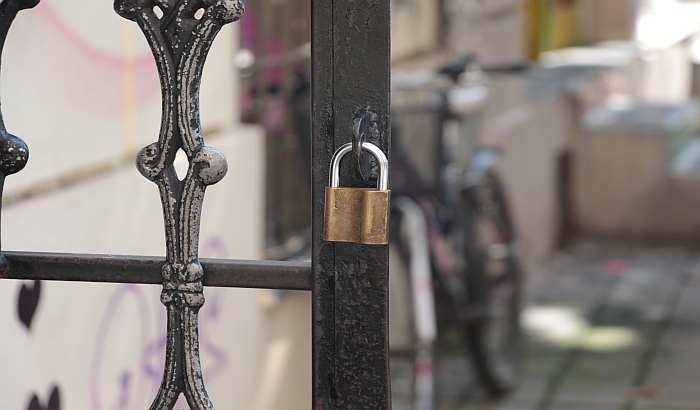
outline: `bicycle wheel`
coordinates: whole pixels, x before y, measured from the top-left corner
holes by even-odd
[[[521,347],[520,307],[521,281],[515,246],[514,232],[501,189],[495,176],[486,173],[480,185],[472,188],[463,202],[459,219],[463,234],[462,247],[466,267],[465,274],[471,315],[464,328],[476,375],[490,396],[497,397],[505,394],[515,387],[519,378]]]
[[[397,217],[392,223],[392,234],[389,250],[390,265],[389,272],[389,316],[390,360],[393,408],[399,410],[434,410],[434,341],[436,332],[434,318],[434,301],[430,284],[430,268],[428,264],[426,273],[420,266],[420,241],[425,241],[425,237],[411,237],[411,235],[401,235],[401,231],[407,227]],[[429,252],[425,243],[425,257],[429,258]],[[418,210],[419,220],[422,221],[422,215]],[[412,240],[418,240],[418,248],[416,252],[416,243]],[[427,274],[427,283],[424,279]]]

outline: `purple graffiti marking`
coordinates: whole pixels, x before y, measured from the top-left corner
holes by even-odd
[[[132,369],[123,369],[119,379],[119,393],[115,404],[108,407],[102,407],[102,370],[106,353],[105,348],[112,325],[120,307],[127,297],[132,296],[138,305],[141,336],[141,346],[146,346],[148,342],[148,335],[151,325],[146,314],[147,310],[147,303],[141,287],[134,285],[121,285],[113,294],[108,303],[98,329],[93,356],[91,375],[91,402],[94,410],[103,410],[107,409],[120,410],[126,409],[133,400],[146,398],[149,392],[147,383],[136,383],[131,381],[135,378]]]
[[[218,319],[220,314],[220,307],[223,302],[225,294],[221,289],[213,289],[205,291],[207,302],[200,312],[200,348],[203,354],[213,358],[212,364],[202,369],[203,375],[205,379],[210,380],[214,379],[227,367],[228,357],[224,350],[214,344],[212,339],[208,331],[210,324],[214,324]]]
[[[213,236],[208,238],[204,242],[204,244],[201,248],[200,253],[201,258],[219,258],[224,259],[228,258],[228,253],[224,242],[219,236]]]
[[[25,327],[27,331],[30,331],[33,320],[39,304],[41,293],[41,280],[35,280],[30,287],[28,283],[21,284],[17,302],[17,309],[19,320]]]
[[[200,323],[200,348],[205,355],[213,358],[213,364],[207,367],[203,368],[203,376],[209,380],[216,378],[226,367],[228,361],[228,357],[225,351],[214,344],[212,339],[208,332],[210,326],[217,322],[220,316],[225,295],[225,291],[221,289],[214,289],[210,288],[205,290],[206,303],[200,311],[199,319]],[[224,241],[218,236],[211,236],[204,241],[204,245],[200,251],[200,256],[208,258],[228,258],[228,253]]]
[[[44,406],[38,396],[34,394],[30,402],[27,410],[60,410],[61,408],[60,391],[58,386],[54,385],[46,406]]]
[[[149,304],[149,300],[158,301],[160,297],[160,288],[155,286],[131,285],[120,285],[109,299],[99,326],[95,343],[91,372],[91,398],[93,410],[133,410],[145,408],[150,397],[157,391],[162,379],[167,336],[166,329],[166,312],[160,304],[155,303]],[[102,379],[105,365],[105,359],[109,354],[106,347],[114,322],[127,298],[132,298],[136,303],[138,314],[136,326],[140,326],[141,342],[139,365],[134,368],[122,369],[118,378],[113,379],[118,392],[117,396],[109,406],[104,405],[102,394],[104,383],[110,383]],[[226,292],[221,289],[209,289],[205,290],[207,301],[200,311],[199,318],[200,346],[202,355],[208,364],[203,370],[203,377],[209,381],[214,380],[225,371],[229,361],[226,351],[214,343],[209,331],[223,317],[223,308]],[[201,256],[212,258],[226,258],[228,253],[222,239],[215,236],[203,241]],[[181,396],[174,409],[184,409],[188,408],[185,398]]]

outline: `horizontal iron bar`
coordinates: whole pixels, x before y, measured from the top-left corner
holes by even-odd
[[[162,284],[161,268],[165,262],[165,258],[113,255],[92,255],[24,252],[3,252],[8,262],[8,269],[0,273],[1,279],[18,279],[145,284]],[[209,259],[200,259],[205,271],[204,286],[223,287],[256,288],[298,290],[311,290],[311,270],[310,263],[269,261],[252,261]]]

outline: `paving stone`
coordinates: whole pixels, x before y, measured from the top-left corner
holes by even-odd
[[[471,400],[475,383],[471,362],[469,358],[464,356],[444,355],[439,357],[436,364],[437,374],[437,395],[438,403],[445,403],[450,404],[459,401]]]
[[[575,246],[570,253],[557,255],[544,265],[541,272],[530,278],[525,294],[529,306],[567,306],[579,310],[594,326],[608,326],[633,330],[638,336],[638,342],[624,349],[605,352],[576,352],[529,338],[527,346],[523,380],[518,390],[499,402],[467,401],[476,399],[457,391],[475,382],[470,378],[466,356],[461,366],[458,360],[443,368],[440,378],[442,403],[439,410],[490,409],[505,410],[518,409],[523,410],[538,409],[544,393],[552,382],[557,385],[546,410],[607,409],[623,409],[627,398],[643,393],[630,409],[637,410],[661,410],[700,409],[700,249],[687,246],[667,245],[645,245],[608,241],[584,241]],[[643,388],[629,387],[641,381]]]
[[[694,404],[687,405],[683,404],[664,404],[649,402],[640,402],[635,406],[635,410],[691,410],[689,409],[696,410],[700,409],[700,405]]]
[[[654,387],[657,392],[653,397],[646,400],[641,400],[636,408],[660,408],[664,406],[687,406],[684,408],[700,408],[700,289],[686,288],[681,295],[674,317],[664,335],[651,365],[650,372],[645,384]]]
[[[603,399],[589,397],[584,399],[572,398],[560,398],[556,400],[550,405],[549,410],[619,410],[619,401],[607,401]]]

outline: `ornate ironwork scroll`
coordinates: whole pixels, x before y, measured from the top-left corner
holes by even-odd
[[[0,111],[0,198],[2,194],[5,178],[10,175],[18,172],[22,170],[28,161],[29,153],[26,143],[20,138],[9,133],[5,126],[2,114]],[[5,0],[0,2],[0,53],[2,52],[9,29],[17,14],[21,10],[35,7],[39,2],[39,0]],[[0,254],[0,278],[6,270],[8,266],[7,261],[4,255]]]
[[[204,271],[198,259],[198,243],[201,208],[206,187],[221,180],[227,172],[226,158],[218,151],[203,144],[199,114],[199,90],[202,71],[207,54],[215,37],[224,24],[239,20],[245,9],[239,0],[114,0],[115,9],[120,16],[136,22],[146,36],[156,60],[161,81],[163,110],[159,141],[140,150],[135,163],[143,176],[156,183],[159,189],[164,213],[167,253],[162,272],[164,281],[161,299],[167,310],[168,336],[164,374],[160,390],[150,410],[172,409],[180,394],[184,394],[192,410],[210,410],[214,408],[203,383],[199,354],[198,326],[198,311],[204,303],[203,286],[202,282]],[[189,167],[186,175],[180,181],[173,165],[176,154],[181,148],[188,157]]]

